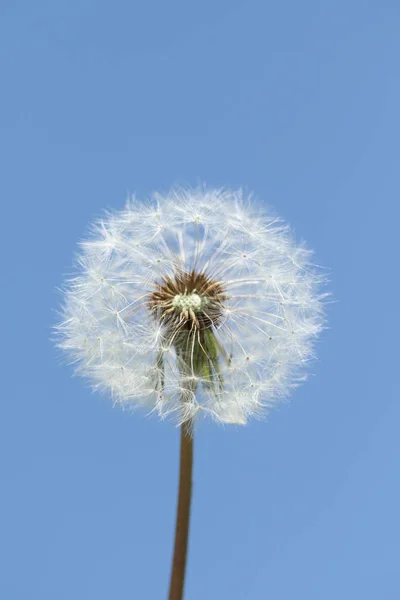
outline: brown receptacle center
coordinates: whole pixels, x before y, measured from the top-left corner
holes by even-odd
[[[223,313],[223,302],[226,298],[225,291],[222,283],[210,277],[204,273],[193,270],[189,271],[180,270],[171,275],[164,276],[159,283],[155,283],[155,289],[150,295],[148,305],[153,314],[172,332],[179,326],[179,331],[200,332],[212,327],[217,327],[221,320]]]

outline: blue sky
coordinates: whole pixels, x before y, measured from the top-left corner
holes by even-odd
[[[0,99],[3,292],[1,296],[3,388],[0,421],[0,565],[0,597],[9,600],[153,599],[166,597],[175,513],[179,432],[170,424],[113,409],[108,399],[94,394],[62,364],[49,339],[59,298],[55,290],[69,270],[78,241],[105,207],[121,208],[130,191],[142,196],[178,183],[242,186],[270,204],[316,252],[318,262],[330,268],[330,288],[336,302],[328,307],[329,328],[322,336],[312,378],[264,422],[223,429],[209,423],[201,424],[196,437],[193,516],[186,599],[275,600],[399,599],[400,524],[398,344],[399,338],[397,249],[399,210],[400,81],[398,76],[400,7],[396,1],[188,1],[109,2],[86,0],[64,2],[3,0],[0,7],[0,51],[2,91]]]

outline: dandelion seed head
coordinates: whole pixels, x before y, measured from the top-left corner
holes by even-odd
[[[244,424],[251,417],[261,417],[305,378],[309,363],[314,357],[315,342],[324,324],[322,287],[324,280],[321,270],[312,264],[312,252],[295,242],[288,227],[261,205],[241,191],[199,189],[173,190],[165,195],[156,194],[147,203],[130,199],[123,210],[110,213],[94,225],[90,238],[81,243],[76,275],[65,284],[61,321],[56,327],[59,344],[73,361],[77,373],[88,378],[94,389],[111,394],[114,403],[127,408],[143,406],[165,418],[171,415],[180,423],[206,415],[218,422]]]

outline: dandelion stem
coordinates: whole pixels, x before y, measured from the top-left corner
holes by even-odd
[[[180,448],[180,473],[178,502],[176,519],[175,542],[171,573],[169,596],[169,600],[182,600],[184,589],[187,554],[189,531],[190,514],[192,487],[193,445],[192,429],[191,424],[183,423],[181,427]]]

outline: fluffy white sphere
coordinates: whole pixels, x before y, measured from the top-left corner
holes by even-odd
[[[122,211],[110,214],[94,226],[91,238],[81,244],[77,276],[67,282],[64,293],[63,320],[57,327],[60,345],[76,364],[76,371],[89,378],[94,388],[111,392],[114,401],[126,407],[142,405],[163,416],[173,413],[180,423],[204,414],[224,423],[245,423],[249,417],[261,415],[305,377],[305,368],[313,353],[313,344],[323,325],[321,283],[323,278],[310,261],[311,252],[295,244],[287,226],[261,206],[244,197],[240,191],[198,189],[194,190],[174,190],[164,196],[156,195],[146,204],[132,199]]]

